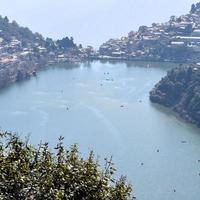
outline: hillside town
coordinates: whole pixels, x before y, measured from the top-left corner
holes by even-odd
[[[160,61],[185,62],[191,63],[195,63],[200,62],[200,4],[192,5],[190,13],[179,17],[171,16],[169,21],[165,23],[153,23],[151,27],[141,26],[137,32],[131,31],[127,37],[123,37],[119,39],[111,39],[105,43],[101,45],[97,53],[92,57],[98,59],[110,59],[137,60]]]
[[[27,28],[21,27],[14,21],[10,22],[7,17],[0,17],[0,88],[4,87],[12,83],[29,77],[37,74],[38,69],[42,67],[68,62],[81,62],[87,60],[99,59],[110,60],[127,60],[158,61],[186,63],[200,63],[200,3],[192,5],[190,13],[179,17],[171,16],[169,21],[165,23],[153,23],[150,27],[144,26],[139,27],[139,31],[131,31],[126,37],[122,37],[119,39],[111,39],[101,45],[97,51],[91,46],[84,48],[80,45],[75,44],[72,37],[70,38],[66,37],[55,41],[50,38],[45,38],[38,33],[34,33]]]
[[[40,34],[36,33],[32,33],[28,28],[21,27],[14,21],[9,23],[8,17],[0,17],[0,88],[4,87],[14,82],[22,80],[31,76],[36,75],[38,70],[42,67],[68,62],[79,62],[84,60],[88,58],[89,48],[84,49],[81,45],[77,46],[73,41],[73,38],[69,38],[67,37],[60,40],[54,41],[50,38],[44,39]]]

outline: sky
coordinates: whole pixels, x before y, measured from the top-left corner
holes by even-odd
[[[154,22],[163,22],[167,21],[171,15],[179,16],[186,13],[190,10],[191,4],[200,1],[200,0],[0,0],[0,15],[7,16],[11,20],[16,20],[20,25],[28,27],[33,31],[41,33],[45,37],[50,37],[54,39],[58,39],[67,36],[73,36],[77,44],[81,43],[85,46],[90,45],[97,47],[110,38],[115,38],[125,36],[132,30],[137,30],[140,25],[150,25]]]

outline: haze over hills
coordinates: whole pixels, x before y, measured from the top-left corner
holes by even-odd
[[[121,36],[125,35],[132,30],[137,30],[140,25],[151,25],[152,22],[162,22],[167,21],[171,15],[179,16],[185,13],[187,13],[190,8],[191,4],[197,2],[197,0],[134,0],[95,0],[97,1],[89,0],[75,0],[71,1],[59,0],[59,2],[54,0],[29,0],[31,1],[21,0],[16,1],[10,0],[3,0],[1,3],[0,14],[3,16],[7,16],[12,20],[16,20],[21,25],[29,28],[35,32],[39,32],[45,37],[50,37],[56,39],[64,37],[67,35],[75,38],[77,43],[81,43],[85,46],[90,45],[97,47],[109,38],[121,37]]]

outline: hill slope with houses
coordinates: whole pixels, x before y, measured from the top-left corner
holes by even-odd
[[[34,33],[30,30],[28,28],[19,26],[16,21],[9,22],[9,19],[6,17],[0,17],[0,88],[4,87],[14,82],[22,80],[36,74],[37,70],[41,67],[54,64],[66,62],[78,62],[87,59],[87,49],[83,49],[81,45],[77,46],[74,42],[72,37],[70,38],[66,37],[62,39],[54,41],[50,38],[44,38],[40,33]]]
[[[111,39],[101,45],[97,53],[92,57],[102,59],[113,59],[136,60],[161,61],[184,62],[194,63],[200,61],[200,3],[196,3],[198,4],[193,4],[189,13],[185,15],[179,17],[171,16],[169,21],[165,23],[154,23],[149,27],[145,26],[141,26],[137,32],[131,31],[127,36],[117,39]]]

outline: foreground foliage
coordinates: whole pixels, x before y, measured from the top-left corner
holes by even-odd
[[[42,200],[46,199],[69,200],[125,200],[131,198],[131,186],[126,183],[126,178],[122,177],[118,180],[114,180],[113,177],[115,170],[111,161],[111,160],[106,159],[104,170],[100,170],[99,162],[94,159],[93,151],[90,153],[87,159],[81,158],[78,150],[77,145],[72,145],[68,152],[64,150],[63,141],[63,137],[59,137],[59,141],[56,147],[56,153],[52,153],[49,148],[48,143],[40,144],[38,148],[33,147],[27,140],[22,140],[16,135],[6,132],[0,133],[0,199],[5,200],[29,200],[33,199]]]

